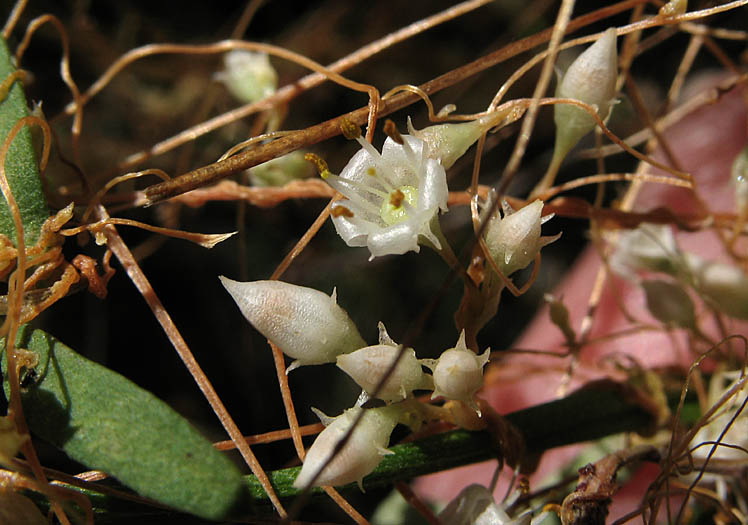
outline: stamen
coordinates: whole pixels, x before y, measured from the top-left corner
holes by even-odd
[[[360,195],[356,190],[368,192],[375,195],[381,199],[387,198],[388,194],[356,182],[345,179],[331,173],[325,181],[334,189],[345,195],[349,200],[364,209],[376,215],[379,215],[379,208],[374,204]],[[349,188],[354,191],[344,191]]]
[[[387,119],[384,124],[383,128],[383,132],[399,145],[403,145],[405,141],[394,123],[391,119]]]
[[[391,119],[387,119],[383,127],[384,133],[388,135],[393,141],[402,146],[407,158],[412,165],[417,165],[418,163],[415,152],[401,134],[394,123]]]
[[[304,159],[309,162],[313,163],[317,169],[322,179],[327,179],[331,174],[326,161],[319,156],[313,153],[308,153],[304,155]]]
[[[394,169],[389,161],[381,156],[380,152],[375,149],[372,145],[362,138],[358,137],[356,139],[364,150],[370,155],[376,167],[373,172],[367,170],[367,174],[374,176],[381,185],[385,188],[388,193],[392,192],[397,186],[385,175]]]
[[[360,182],[349,180],[333,174],[328,175],[327,183],[335,189],[343,193],[336,185],[344,185],[352,189],[357,190],[360,192],[367,192],[383,199],[388,197],[389,192],[378,189]]]

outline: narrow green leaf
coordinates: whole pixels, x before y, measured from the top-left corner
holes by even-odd
[[[36,157],[29,128],[25,127],[16,136],[6,158],[5,167],[6,173],[11,189],[20,209],[24,231],[24,239],[27,245],[32,245],[36,242],[42,225],[49,215],[49,211],[43,191]],[[0,101],[0,144],[4,143],[9,132],[18,120],[28,115],[27,106],[21,82],[15,82],[6,97]],[[0,196],[0,231],[15,243],[17,238],[14,223],[7,202]],[[4,39],[0,38],[0,83],[16,70]]]
[[[46,439],[89,468],[103,470],[140,494],[177,509],[210,519],[220,519],[239,511],[240,506],[250,500],[245,483],[235,465],[218,451],[181,416],[164,403],[122,376],[81,356],[43,331],[23,327],[19,333],[17,346],[35,352],[39,359],[33,383],[25,387],[22,398],[26,418],[32,433]],[[4,376],[7,361],[3,360]]]

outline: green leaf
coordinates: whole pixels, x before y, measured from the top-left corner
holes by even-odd
[[[245,483],[236,466],[168,405],[122,376],[81,356],[43,331],[24,326],[19,332],[17,347],[36,352],[40,361],[31,377],[34,383],[25,387],[22,396],[25,415],[32,433],[46,439],[89,468],[103,470],[140,494],[177,509],[209,519],[220,519],[239,511],[239,507],[250,500]],[[7,366],[7,360],[3,360],[3,374]],[[7,396],[9,391],[7,383],[3,386]]]
[[[21,213],[25,244],[30,245],[36,244],[42,224],[50,216],[43,190],[29,127],[24,127],[16,136],[9,150],[5,164],[6,176]],[[4,143],[9,132],[18,120],[28,115],[27,106],[22,86],[16,81],[5,98],[0,101],[0,144]],[[0,197],[0,232],[16,243],[17,236],[10,210],[5,199]],[[0,38],[0,83],[16,70],[4,39]]]

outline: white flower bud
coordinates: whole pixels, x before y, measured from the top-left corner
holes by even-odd
[[[390,407],[367,409],[353,407],[334,419],[329,418],[320,412],[315,410],[326,428],[318,435],[307,454],[300,472],[294,483],[294,488],[301,489],[307,486],[320,469],[324,469],[312,484],[315,486],[329,485],[334,486],[341,485],[356,481],[362,490],[362,478],[372,472],[380,462],[383,455],[393,453],[386,449],[390,436],[397,422],[397,412]],[[340,441],[348,432],[362,411],[363,415],[355,427],[344,447],[332,458],[333,452]]]
[[[617,70],[616,28],[610,28],[592,45],[587,49],[569,66],[558,87],[555,97],[576,99],[589,105],[596,106],[599,116],[604,120],[608,115],[614,100]],[[554,155],[563,158],[577,143],[581,138],[595,127],[595,121],[584,109],[568,104],[555,104],[554,109],[554,119],[556,126],[556,141]]]
[[[661,280],[646,280],[641,283],[646,295],[647,308],[655,318],[666,325],[689,328],[695,327],[696,317],[693,303],[687,292],[679,284]]]
[[[697,293],[709,301],[710,305],[728,315],[737,319],[748,320],[748,278],[740,268],[727,264],[715,261],[708,261],[692,254],[685,254],[684,259],[691,283]]]
[[[485,240],[491,256],[504,275],[508,276],[515,272],[528,266],[535,258],[542,247],[558,239],[561,234],[549,237],[541,237],[541,225],[551,219],[553,215],[542,217],[543,201],[536,200],[516,212],[505,201],[503,205],[505,217],[501,219],[498,213],[490,218],[485,230]]]
[[[624,277],[635,279],[634,272],[641,270],[658,271],[670,274],[675,274],[681,257],[676,241],[669,226],[644,223],[635,229],[621,234],[618,240],[615,252],[609,260],[610,266],[615,272]]]
[[[455,347],[444,351],[437,360],[422,360],[422,364],[433,371],[434,393],[432,398],[441,396],[448,399],[461,401],[478,411],[473,395],[481,388],[483,381],[483,368],[489,359],[490,352],[489,348],[481,355],[477,355],[465,345],[465,334],[463,330]]]
[[[373,395],[376,387],[398,357],[401,348],[395,344],[391,344],[386,341],[391,341],[384,330],[386,339],[380,338],[380,344],[360,349],[348,354],[337,356],[337,366],[349,375],[366,392]],[[403,355],[399,359],[397,365],[377,394],[377,398],[390,402],[402,401],[417,389],[430,389],[432,384],[429,376],[424,373],[413,349],[406,348]],[[380,333],[385,329],[380,323]]]
[[[287,372],[299,366],[335,362],[337,356],[366,346],[355,325],[344,309],[337,305],[335,290],[331,297],[317,290],[278,281],[237,282],[221,276],[221,282],[234,299],[246,319],[264,336],[275,344],[288,356],[296,360],[288,367]]]
[[[243,103],[252,103],[263,99],[273,94],[276,90],[278,79],[277,74],[270,62],[267,54],[245,50],[237,49],[224,54],[224,70],[215,74],[214,78],[224,83],[233,96]]]
[[[469,147],[479,139],[481,135],[499,124],[508,115],[497,112],[466,123],[449,123],[430,126],[418,131],[414,128],[409,117],[408,120],[408,128],[411,135],[424,141],[428,147],[430,158],[439,160],[444,168],[448,169],[466,152]]]

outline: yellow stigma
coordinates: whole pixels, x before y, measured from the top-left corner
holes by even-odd
[[[331,173],[325,160],[319,156],[312,153],[308,153],[303,156],[305,160],[314,164],[320,174],[321,178],[326,179]]]
[[[404,199],[405,199],[405,194],[401,190],[397,189],[390,194],[390,204],[395,208],[400,208]]]

